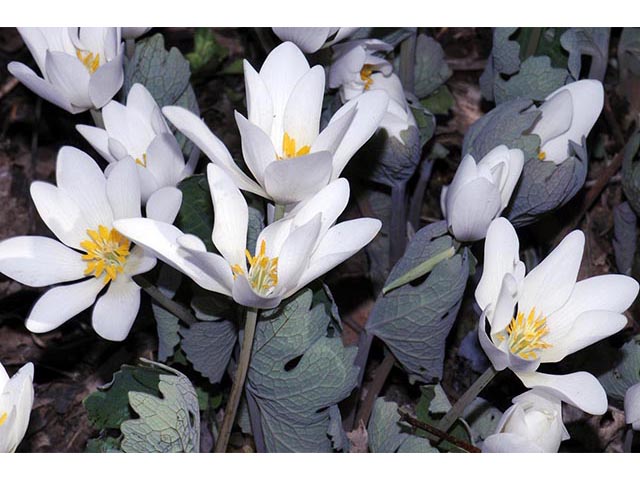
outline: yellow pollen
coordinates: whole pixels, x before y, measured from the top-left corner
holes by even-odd
[[[373,80],[371,76],[374,72],[374,66],[370,64],[364,64],[360,72],[360,76],[361,80],[365,82],[364,91],[368,90],[371,86],[373,84]]]
[[[244,251],[249,264],[249,268],[247,277],[251,285],[255,291],[263,295],[269,294],[278,283],[278,275],[277,271],[278,263],[278,257],[271,258],[266,256],[266,241],[262,240],[260,246],[259,252],[253,257],[248,250]],[[245,269],[237,264],[232,266],[232,270],[234,279],[239,275],[245,275]]]
[[[509,336],[508,343],[510,352],[526,360],[534,360],[538,358],[538,351],[550,348],[552,345],[541,340],[549,331],[546,321],[546,317],[541,314],[536,317],[535,309],[533,307],[526,318],[523,312],[518,312],[517,316],[508,325],[506,331]]]
[[[282,157],[278,156],[278,159],[293,158],[308,154],[310,151],[310,145],[305,145],[296,150],[296,143],[295,139],[291,137],[285,132],[283,137],[283,141],[282,146],[283,153]]]
[[[135,163],[141,166],[146,168],[147,166],[147,154],[143,152],[142,159],[138,158],[135,159]]]
[[[540,151],[537,156],[538,159],[542,161],[546,159],[546,153],[544,151]]]
[[[99,68],[100,64],[100,54],[95,54],[91,52],[85,52],[79,49],[76,49],[76,53],[77,57],[83,64],[89,72],[91,74],[95,73],[95,71]]]
[[[123,273],[127,257],[129,255],[130,241],[123,236],[116,230],[100,225],[97,231],[93,230],[87,229],[87,233],[90,239],[83,241],[80,245],[87,253],[82,256],[82,259],[87,262],[87,267],[84,272],[85,275],[93,275],[98,278],[105,273],[104,282],[106,284],[115,279],[119,273]]]
[[[2,426],[6,421],[8,417],[8,415],[5,411],[1,416],[0,414],[0,426]]]

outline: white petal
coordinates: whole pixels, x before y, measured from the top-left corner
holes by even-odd
[[[73,147],[62,147],[57,158],[56,178],[58,187],[66,192],[76,203],[80,208],[88,223],[95,228],[99,225],[110,226],[113,220],[113,214],[107,198],[106,189],[106,180],[103,173],[93,159],[85,153]]]
[[[502,284],[495,304],[490,306],[491,314],[489,319],[491,326],[491,334],[492,338],[501,333],[505,330],[511,321],[514,313],[514,309],[517,301],[517,296],[518,292],[516,278],[510,273],[505,273]]]
[[[111,163],[117,160],[109,151],[109,136],[105,130],[103,129],[87,125],[76,125],[76,129],[104,159]]]
[[[521,149],[510,149],[509,154],[508,167],[505,182],[501,189],[502,209],[506,208],[509,203],[514,190],[520,178],[524,164],[524,155]]]
[[[447,188],[445,202],[445,210],[450,215],[455,195],[456,196],[461,192],[462,192],[465,185],[478,178],[478,168],[474,159],[471,155],[465,155],[459,164],[451,184]]]
[[[35,304],[26,321],[26,328],[35,333],[43,333],[53,330],[89,307],[94,303],[97,295],[104,286],[103,280],[93,277],[87,280],[72,284],[55,287],[47,291]]]
[[[362,218],[343,222],[331,228],[320,242],[310,259],[308,267],[301,278],[296,288],[299,289],[330,270],[354,254],[374,239],[382,225],[379,220],[370,218]]]
[[[140,217],[141,213],[140,203],[141,201],[139,180],[135,162],[129,157],[117,162],[113,168],[106,183],[107,196],[113,212],[114,219]]]
[[[201,119],[191,112],[181,107],[171,106],[162,108],[162,112],[177,129],[193,142],[196,146],[202,150],[209,159],[221,167],[231,176],[238,187],[242,189],[261,196],[266,195],[263,189],[254,181],[249,178],[237,165],[234,161],[225,145],[211,132]]]
[[[129,278],[139,274],[145,273],[153,269],[157,265],[157,260],[153,253],[145,251],[143,247],[136,245],[130,250],[130,253],[124,266],[124,272]]]
[[[249,169],[260,184],[264,186],[264,172],[267,166],[276,160],[276,152],[270,137],[259,127],[251,123],[243,116],[235,111],[235,117],[241,137],[241,141],[243,157]]]
[[[592,415],[601,415],[606,412],[608,403],[605,391],[596,378],[588,372],[580,372],[564,375],[553,375],[536,372],[529,373],[515,372],[527,388],[536,388],[541,390]]]
[[[623,275],[601,275],[577,282],[567,302],[558,310],[547,317],[547,324],[550,331],[545,338],[549,343],[554,344],[568,333],[578,316],[585,312],[593,310],[602,310],[621,313],[629,308],[638,294],[638,282],[630,277]]]
[[[544,341],[551,344],[552,348],[542,351],[540,357],[542,362],[556,362],[561,360],[566,356],[612,335],[623,329],[627,323],[627,318],[622,314],[609,311],[591,310],[580,314],[575,320],[570,330],[562,337],[551,336],[551,333],[545,336]]]
[[[164,187],[154,192],[150,197],[146,205],[146,217],[162,222],[169,223],[173,223],[181,207],[182,201],[182,193],[178,188],[172,187]]]
[[[58,52],[53,52],[49,50],[46,54],[46,76],[55,88],[63,93],[69,100],[72,105],[84,109],[93,107],[89,94],[89,90],[90,74],[81,62],[76,58],[66,53]]]
[[[134,322],[138,312],[140,304],[140,287],[130,279],[120,274],[115,281],[111,281],[106,293],[98,299],[93,310],[92,319],[92,325],[97,334],[108,340],[115,341],[121,341],[126,338]]]
[[[634,429],[636,423],[640,421],[640,383],[638,383],[629,388],[625,394],[624,404],[625,416],[625,421],[630,424],[634,424]]]
[[[567,132],[570,128],[573,117],[573,106],[572,97],[568,90],[561,89],[557,92],[555,92],[540,106],[539,110],[541,114],[531,133],[538,135],[540,139],[541,150],[544,150],[543,146],[551,140]]]
[[[73,114],[87,110],[89,106],[80,107],[72,105],[70,100],[65,91],[62,90],[40,77],[27,66],[18,62],[10,62],[8,66],[8,71],[29,89],[39,96],[59,107]]]
[[[70,249],[57,241],[46,237],[32,236],[18,236],[0,242],[0,272],[23,284],[34,287],[40,287],[79,279],[83,277],[86,264],[82,259],[82,255],[78,252]]]
[[[0,453],[9,453],[14,452],[26,433],[28,426],[34,399],[34,394],[33,379],[34,369],[32,363],[27,363],[6,382],[4,389],[0,387],[0,393],[3,398],[0,398],[0,405],[5,401],[7,402],[5,407],[0,409],[9,409],[6,407],[11,407],[9,414],[9,418],[0,428]]]
[[[50,184],[37,181],[31,184],[30,191],[33,201],[40,216],[49,229],[64,243],[69,247],[79,249],[81,242],[88,238],[87,231],[89,227],[94,228],[86,219],[75,201],[64,191]]]
[[[513,275],[517,282],[521,281],[524,275],[524,266],[519,257],[519,241],[516,233],[509,221],[503,218],[498,218],[491,223],[488,230],[485,243],[483,272],[475,292],[475,300],[483,311],[488,305],[495,302],[498,296],[505,274],[509,273]]]
[[[268,194],[276,203],[283,204],[297,203],[310,197],[328,184],[331,175],[332,165],[332,156],[327,152],[319,152],[273,162],[266,168],[264,184]]]
[[[159,187],[172,186],[176,186],[182,178],[181,174],[185,166],[184,159],[178,143],[174,136],[169,133],[163,133],[155,137],[148,147],[147,152],[147,166],[145,167],[138,165],[139,170],[145,168],[154,176]]]
[[[212,234],[212,241],[218,250],[230,265],[244,264],[248,224],[248,209],[246,201],[229,176],[219,167],[214,164],[209,164],[207,168],[207,174],[214,211],[214,222]]]
[[[509,359],[507,354],[496,346],[486,333],[486,329],[487,319],[485,310],[482,314],[479,320],[478,327],[478,338],[481,346],[494,368],[498,371],[503,370],[509,366]]]
[[[247,60],[243,60],[243,67],[244,71],[246,99],[248,116],[249,121],[263,130],[269,137],[272,128],[273,120],[273,107],[271,97],[269,92],[261,77],[249,63]]]
[[[334,153],[334,166],[332,174],[332,178],[338,178],[345,167],[354,154],[367,142],[376,131],[380,125],[385,115],[389,102],[389,98],[386,92],[378,91],[365,92],[366,93],[344,105],[334,116],[330,122],[346,114],[341,110],[351,108],[350,103],[354,101],[356,111],[355,115],[342,141]]]
[[[566,303],[575,285],[582,257],[584,245],[584,233],[576,230],[567,235],[557,247],[538,265],[532,271],[528,273],[523,282],[519,304],[519,310],[526,315],[534,308],[537,312],[547,316],[557,310]]]
[[[131,88],[127,96],[127,107],[132,108],[139,113],[142,118],[151,118],[154,113],[158,111],[158,105],[149,91],[141,83],[136,83]],[[169,132],[167,128],[166,132]]]
[[[330,31],[330,27],[273,27],[273,32],[283,41],[290,41],[296,44],[304,53],[313,53],[319,50],[323,46],[329,35]]]
[[[235,302],[246,307],[264,309],[271,309],[277,307],[281,301],[282,297],[278,295],[263,296],[254,291],[244,275],[238,275],[233,282],[233,298]]]
[[[93,104],[97,108],[101,108],[109,102],[113,98],[123,85],[124,77],[123,62],[124,52],[120,52],[118,56],[112,60],[100,66],[91,76],[89,83],[89,96]]]
[[[333,153],[337,150],[354,118],[357,111],[355,107],[356,103],[352,103],[344,106],[334,115],[324,130],[322,130],[311,146],[311,153],[322,151],[327,151]],[[344,113],[338,116],[339,112],[344,109],[347,105],[350,107]]]
[[[492,183],[483,178],[479,178],[466,184],[454,194],[450,193],[447,199],[447,221],[449,228],[457,240],[463,242],[472,242],[484,238],[493,219],[497,217],[501,210],[501,198],[499,189]],[[449,188],[449,193],[453,189]]]
[[[305,74],[294,87],[288,99],[284,113],[283,123],[285,132],[296,141],[296,148],[298,149],[304,146],[311,146],[318,135],[324,95],[325,72],[321,65],[316,65]]]
[[[316,244],[321,225],[320,214],[317,214],[313,219],[291,232],[282,247],[278,261],[278,287],[286,292],[287,296],[295,292],[289,291],[295,288],[308,262],[313,249]]]
[[[544,453],[541,447],[527,438],[513,433],[499,433],[491,435],[485,439],[482,445],[482,453]]]

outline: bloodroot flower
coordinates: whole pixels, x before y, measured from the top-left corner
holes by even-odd
[[[491,223],[486,237],[484,271],[475,293],[476,300],[483,312],[480,318],[478,332],[481,345],[496,370],[511,369],[528,388],[536,388],[594,415],[604,414],[607,407],[606,393],[596,378],[586,371],[563,375],[555,375],[538,372],[540,364],[560,361],[568,355],[620,331],[628,322],[622,312],[628,309],[638,294],[638,281],[623,275],[603,275],[577,281],[584,245],[584,234],[580,231],[573,231],[538,265],[526,275],[524,263],[519,259],[519,240],[513,227],[505,218],[498,218]]]
[[[115,230],[113,224],[119,218],[141,217],[140,190],[135,164],[131,158],[117,163],[108,179],[90,156],[72,147],[63,147],[58,154],[56,170],[57,186],[42,182],[34,182],[31,186],[31,196],[42,219],[60,241],[40,236],[18,236],[0,242],[0,272],[25,285],[39,287],[65,283],[49,290],[36,302],[25,323],[31,332],[40,333],[52,330],[94,304],[92,323],[94,330],[105,339],[119,341],[126,338],[138,312],[140,301],[140,287],[132,280],[132,276],[149,271],[155,266],[156,260]],[[150,197],[146,209],[147,216],[172,223],[181,205],[181,193],[175,188],[168,187],[158,191]],[[106,288],[106,292],[97,299],[98,294]]]
[[[10,378],[2,365],[0,363],[0,453],[11,453],[15,451],[27,431],[31,411],[34,399],[33,377],[34,368],[32,363],[27,363],[16,373]]]

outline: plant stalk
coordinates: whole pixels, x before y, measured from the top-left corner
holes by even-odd
[[[258,310],[253,308],[247,308],[244,335],[239,358],[235,377],[228,402],[226,408],[222,425],[216,443],[214,453],[224,453],[226,451],[232,428],[236,415],[243,389],[249,365],[255,333],[258,314]]]
[[[458,400],[440,421],[436,427],[443,432],[447,432],[455,422],[463,413],[465,409],[493,379],[497,372],[491,365],[471,386]]]
[[[285,213],[285,205],[279,204],[275,204],[274,218],[274,222],[275,222],[283,218]]]

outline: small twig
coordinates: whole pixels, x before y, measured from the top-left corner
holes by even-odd
[[[421,421],[414,417],[407,411],[403,408],[399,408],[398,411],[402,420],[417,428],[424,430],[431,434],[456,446],[470,453],[481,453],[480,449],[449,434],[431,425]]]
[[[165,296],[160,290],[143,276],[138,275],[131,278],[154,300],[161,306],[188,325],[193,325],[198,321],[192,313],[186,308]]]
[[[356,425],[359,425],[361,421],[366,425],[368,422],[373,409],[373,406],[382,389],[387,378],[393,367],[395,360],[392,354],[388,351],[386,351],[383,361],[375,372],[374,378],[360,409],[356,417]]]
[[[242,393],[244,389],[244,385],[249,366],[256,327],[258,315],[258,310],[251,308],[247,308],[243,340],[237,367],[236,372],[231,391],[226,407],[223,422],[216,443],[214,453],[222,453],[226,452],[228,443]]]
[[[363,331],[363,327],[350,318],[346,316],[342,318],[342,322],[355,332],[357,334],[359,334]]]
[[[15,77],[10,77],[0,88],[0,99],[1,99],[11,92],[19,83],[18,79]]]

